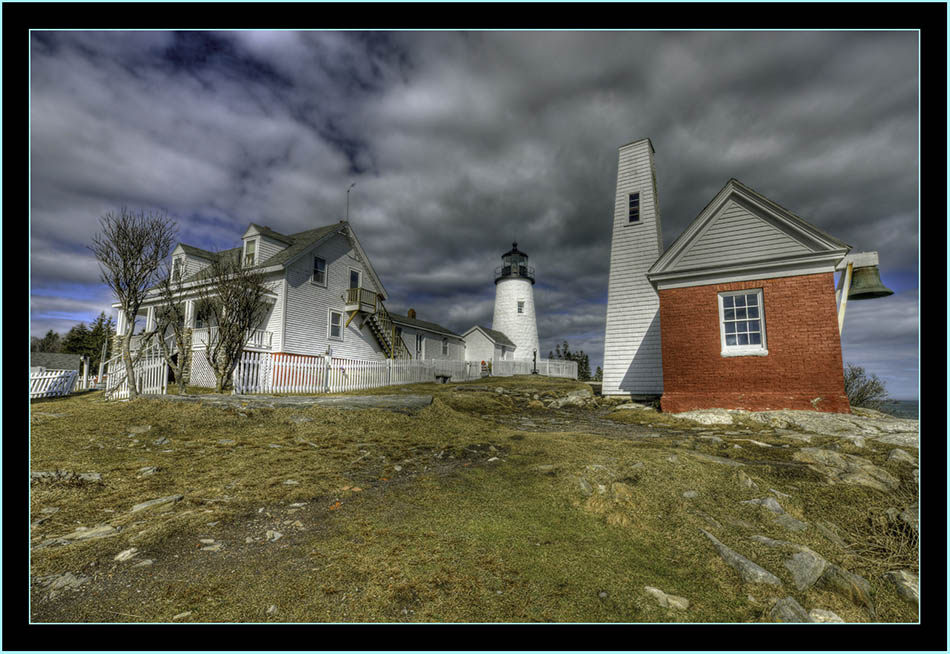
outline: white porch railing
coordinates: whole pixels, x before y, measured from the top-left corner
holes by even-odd
[[[56,397],[69,395],[74,390],[79,372],[75,370],[45,370],[30,374],[30,398]]]
[[[258,329],[248,331],[246,347],[264,350],[269,350],[272,346],[272,332]],[[207,348],[209,343],[213,343],[217,339],[218,327],[212,326],[213,327],[197,328],[192,331],[192,348]]]

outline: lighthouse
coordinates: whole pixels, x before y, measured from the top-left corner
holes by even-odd
[[[538,348],[538,337],[533,292],[533,286],[535,282],[535,270],[528,265],[528,255],[518,250],[516,241],[511,250],[502,255],[503,264],[495,270],[496,297],[495,302],[492,329],[502,333],[516,345],[512,358],[518,360],[532,360]]]

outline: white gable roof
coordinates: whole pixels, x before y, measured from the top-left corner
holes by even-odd
[[[810,224],[732,178],[648,271],[648,277],[658,288],[704,284],[831,271],[852,247]]]

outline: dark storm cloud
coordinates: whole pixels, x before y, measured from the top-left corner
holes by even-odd
[[[84,248],[103,213],[122,205],[165,208],[179,222],[182,241],[203,247],[232,247],[251,220],[290,233],[342,219],[351,182],[350,219],[389,292],[394,312],[414,307],[421,316],[461,332],[476,323],[490,327],[494,292],[492,272],[513,240],[529,254],[539,276],[535,291],[543,353],[565,339],[600,363],[618,145],[649,135],[655,147],[664,243],[669,246],[731,176],[860,250],[879,250],[884,281],[899,280],[899,291],[916,288],[918,225],[917,34],[912,32],[464,33],[255,32],[90,34],[34,33],[31,52],[32,281],[34,289],[55,289],[62,281],[61,257],[71,256],[70,280],[96,287],[96,266]],[[32,333],[45,331],[54,311],[34,305]]]

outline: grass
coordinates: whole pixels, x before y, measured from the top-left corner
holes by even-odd
[[[122,529],[116,536],[32,550],[33,577],[70,572],[91,578],[90,591],[46,600],[42,592],[33,593],[34,619],[72,621],[168,621],[187,610],[192,621],[494,622],[764,622],[772,602],[791,593],[805,607],[830,608],[847,620],[868,621],[861,609],[826,591],[795,592],[783,563],[788,554],[748,539],[753,533],[799,542],[866,577],[877,593],[879,621],[916,621],[916,614],[879,579],[881,552],[841,552],[813,528],[793,535],[776,525],[767,509],[741,504],[741,500],[769,496],[769,487],[792,496],[780,499],[787,512],[810,523],[826,519],[847,534],[866,533],[869,517],[890,497],[854,486],[825,486],[799,466],[786,465],[793,450],[762,429],[712,442],[652,415],[658,438],[608,438],[580,431],[520,431],[514,419],[534,394],[563,394],[582,385],[568,380],[526,377],[472,381],[464,387],[505,388],[509,393],[455,391],[455,385],[424,384],[368,391],[360,394],[432,393],[433,405],[410,415],[379,410],[293,409],[227,409],[150,400],[109,404],[98,393],[34,403],[33,411],[57,413],[65,417],[33,416],[30,469],[102,473],[102,483],[36,483],[30,494],[33,520],[47,507],[59,509],[33,531],[34,543],[107,522]],[[747,584],[715,554],[700,527],[773,572],[786,583],[781,590]],[[690,599],[688,613],[661,608],[642,588],[648,585]],[[128,512],[136,503],[179,493],[184,498],[165,512]],[[747,461],[742,468],[701,460],[695,453]],[[887,449],[870,443],[862,454],[883,465]],[[131,562],[115,563],[115,554],[132,546],[140,552]],[[200,550],[201,537],[223,543],[220,553]],[[736,481],[740,469],[760,486],[752,492]],[[777,445],[766,449],[731,440],[746,437]],[[263,538],[269,528],[285,535],[274,543]],[[513,416],[508,427],[482,417]],[[150,431],[129,437],[132,427],[147,425]],[[146,557],[156,562],[150,567],[130,567]],[[141,476],[144,467],[157,467],[155,474]],[[582,489],[581,478],[593,489],[589,497]]]

